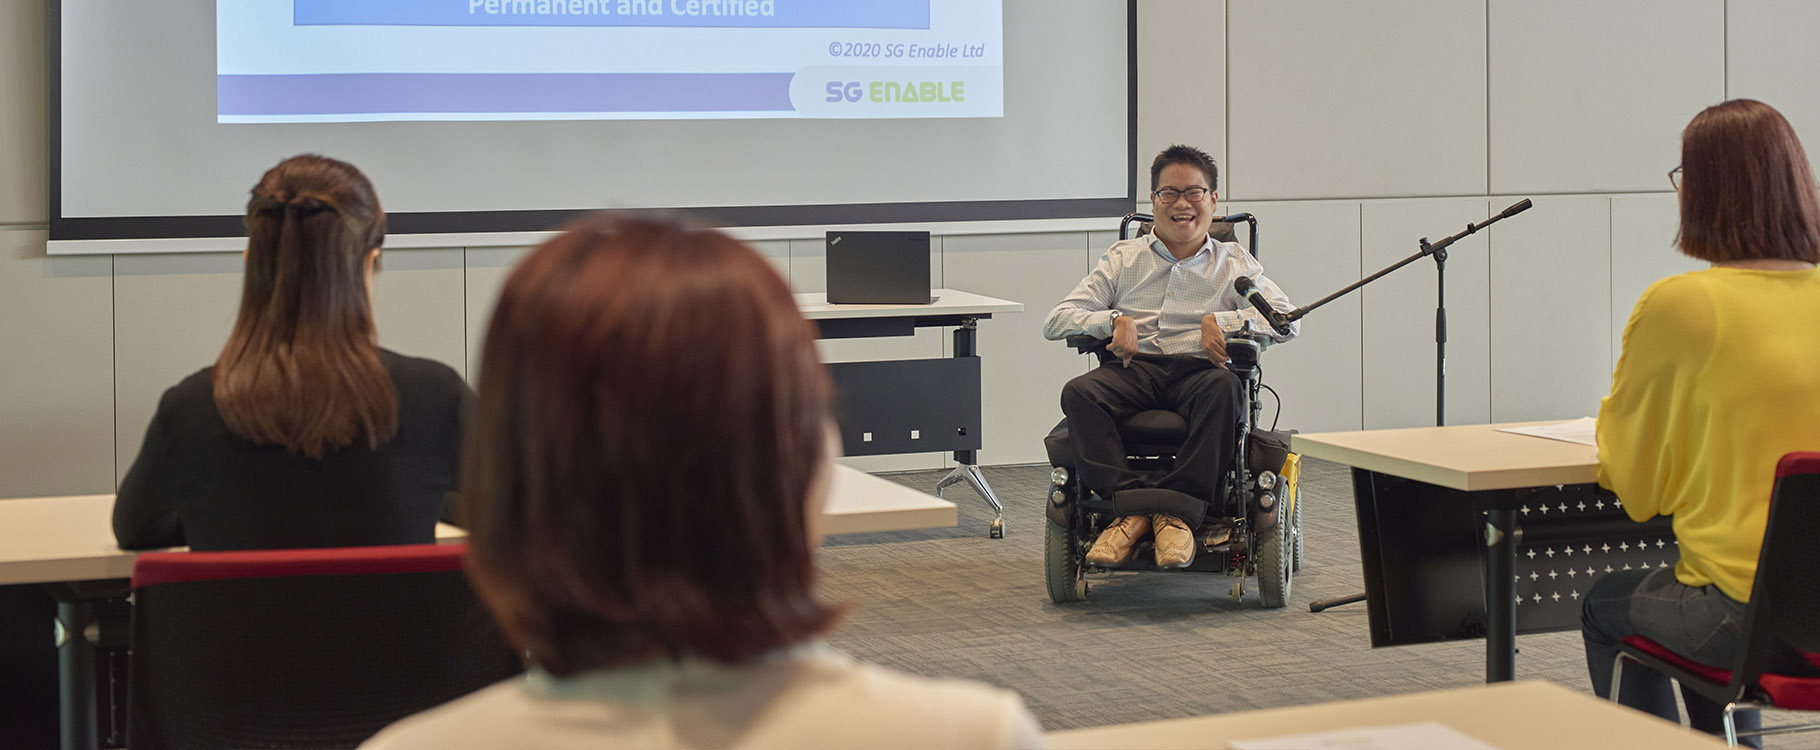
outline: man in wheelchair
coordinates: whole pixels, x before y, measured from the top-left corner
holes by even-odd
[[[1085,561],[1104,566],[1122,565],[1145,535],[1153,535],[1157,567],[1186,567],[1193,563],[1197,543],[1193,535],[1220,494],[1220,484],[1235,456],[1242,383],[1227,367],[1226,336],[1245,328],[1283,342],[1300,332],[1294,323],[1287,334],[1280,334],[1233,289],[1237,278],[1249,277],[1277,312],[1295,308],[1249,252],[1237,243],[1217,241],[1209,234],[1217,203],[1217,166],[1204,151],[1176,144],[1156,156],[1150,170],[1155,224],[1151,233],[1115,243],[1094,269],[1048,315],[1044,334],[1050,341],[1080,335],[1109,339],[1110,360],[1067,383],[1060,399],[1084,488],[1112,501],[1117,518],[1097,537]],[[1188,424],[1188,434],[1168,472],[1152,482],[1130,467],[1118,426],[1120,419],[1145,410],[1175,410]]]

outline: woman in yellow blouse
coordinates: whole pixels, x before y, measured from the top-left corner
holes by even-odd
[[[1792,128],[1774,108],[1754,100],[1731,100],[1701,111],[1683,131],[1682,164],[1669,174],[1678,192],[1680,220],[1677,248],[1713,267],[1657,281],[1637,302],[1625,332],[1611,393],[1603,402],[1597,428],[1601,484],[1615,492],[1633,520],[1672,516],[1681,558],[1673,568],[1619,571],[1598,580],[1583,603],[1583,634],[1594,690],[1607,697],[1618,640],[1640,634],[1699,662],[1729,667],[1742,643],[1741,627],[1755,572],[1775,465],[1786,452],[1820,449],[1820,238],[1820,208],[1810,164]],[[1671,683],[1650,669],[1624,669],[1622,703],[1678,722]],[[1683,691],[1695,729],[1720,733],[1722,710],[1716,703]],[[1738,715],[1739,731],[1757,728],[1755,712]]]

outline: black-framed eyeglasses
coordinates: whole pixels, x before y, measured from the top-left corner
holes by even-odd
[[[1675,190],[1680,191],[1683,174],[1683,166],[1677,166],[1667,172],[1671,184]]]
[[[1186,190],[1180,190],[1173,188],[1165,188],[1153,191],[1152,195],[1157,200],[1166,204],[1171,204],[1184,197],[1191,202],[1198,202],[1206,198],[1212,191],[1206,188],[1194,187]]]

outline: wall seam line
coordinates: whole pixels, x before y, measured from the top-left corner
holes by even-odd
[[[112,481],[117,493],[121,481],[120,460],[120,433],[118,388],[120,355],[118,349],[117,260],[117,256],[109,255],[109,293],[110,321],[109,332],[111,360],[110,365],[110,421],[113,437],[110,461],[113,470]]]
[[[462,370],[471,386],[477,381],[477,373],[471,372],[474,359],[474,353],[472,347],[471,317],[469,313],[469,292],[468,280],[470,267],[470,247],[462,246],[463,263],[462,270],[462,296],[463,314],[462,318],[463,332],[463,355]]]

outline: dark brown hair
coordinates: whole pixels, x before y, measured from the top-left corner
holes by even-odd
[[[285,160],[267,172],[251,192],[246,218],[248,241],[242,300],[236,324],[212,371],[213,400],[231,432],[253,442],[279,445],[314,459],[363,437],[372,449],[388,441],[397,429],[397,400],[394,386],[380,359],[365,273],[366,254],[384,241],[385,218],[370,182],[351,164],[320,156],[302,155]]]
[[[1820,263],[1820,198],[1808,158],[1792,127],[1777,110],[1760,101],[1737,98],[1708,108],[1696,115],[1683,132],[1677,247],[1688,256],[1713,263],[1749,259],[1784,259]]]
[[[556,675],[685,655],[735,664],[813,637],[829,627],[837,614],[814,597],[815,567],[807,524],[807,499],[825,466],[830,385],[813,345],[814,336],[783,280],[755,251],[718,231],[690,228],[665,220],[590,217],[538,248],[508,276],[491,320],[483,349],[476,414],[465,447],[462,513],[470,532],[470,571],[506,633],[542,667]]]
[[[1157,189],[1161,171],[1173,164],[1184,164],[1200,169],[1209,181],[1207,187],[1211,190],[1218,190],[1218,167],[1212,158],[1202,150],[1189,146],[1177,144],[1166,148],[1155,157],[1150,169],[1150,185],[1153,192]]]

